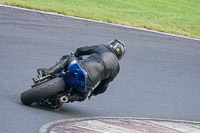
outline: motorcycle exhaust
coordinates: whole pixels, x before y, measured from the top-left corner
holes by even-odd
[[[66,96],[61,96],[63,97],[59,97],[61,98],[59,99],[61,103],[67,103],[68,101],[68,97]]]

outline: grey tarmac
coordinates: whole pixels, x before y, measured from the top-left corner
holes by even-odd
[[[175,120],[200,121],[199,105],[200,101],[200,41],[198,40],[174,36],[122,26],[84,20],[75,18],[49,14],[41,12],[25,10],[10,7],[0,6],[0,91],[0,125],[1,133],[36,133],[42,125],[56,120],[82,118],[87,117],[126,117],[170,119]],[[20,100],[20,94],[24,91],[30,88],[33,83],[31,79],[36,76],[36,69],[40,67],[49,67],[57,61],[64,55],[76,50],[77,47],[104,43],[108,42],[115,38],[122,40],[127,45],[127,52],[124,58],[120,61],[121,67],[121,71],[114,81],[110,84],[109,89],[103,94],[80,103],[76,102],[64,105],[59,112],[34,104],[30,106],[23,105]]]

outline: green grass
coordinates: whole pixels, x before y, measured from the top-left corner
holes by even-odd
[[[104,21],[102,22],[115,23],[130,26],[144,28],[163,32],[181,35],[200,39],[200,0],[0,0],[1,4],[11,5],[33,9],[41,10],[49,12],[54,12],[62,14],[84,18]]]

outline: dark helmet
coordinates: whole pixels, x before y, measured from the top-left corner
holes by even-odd
[[[111,49],[115,51],[116,55],[117,56],[119,60],[123,57],[126,51],[126,48],[124,43],[123,42],[116,39],[114,40],[112,40],[108,45]]]

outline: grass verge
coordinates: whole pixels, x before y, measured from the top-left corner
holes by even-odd
[[[100,20],[104,22],[120,24],[130,26],[148,29],[163,32],[169,33],[191,37],[200,39],[200,0],[0,0],[0,4],[4,4],[32,9],[41,10],[48,12],[54,12],[66,15],[96,20]]]

